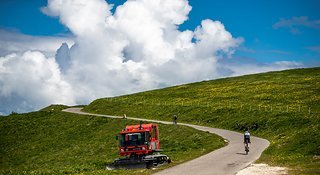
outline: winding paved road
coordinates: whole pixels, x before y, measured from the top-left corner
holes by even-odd
[[[207,131],[218,135],[222,137],[228,141],[228,145],[224,147],[209,153],[200,157],[187,162],[164,170],[154,174],[159,175],[177,175],[181,174],[186,175],[232,175],[243,169],[259,158],[261,154],[269,145],[269,141],[256,137],[251,137],[252,146],[248,155],[244,154],[243,138],[243,134],[237,132],[226,130],[202,126],[180,123],[177,124],[182,125],[189,126],[202,131]],[[117,118],[121,118],[123,117],[111,116],[107,115],[86,113],[81,111],[82,108],[70,108],[63,110],[64,112],[75,113],[83,115],[99,116],[104,117]],[[127,119],[136,120],[140,120],[159,123],[166,124],[172,124],[172,122],[153,120],[137,118],[127,117]]]

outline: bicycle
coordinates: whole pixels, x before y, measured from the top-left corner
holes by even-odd
[[[248,155],[249,149],[249,145],[248,141],[244,141],[246,142],[244,143],[246,155]]]

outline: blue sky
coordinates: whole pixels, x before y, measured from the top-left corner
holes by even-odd
[[[299,17],[304,16],[308,17],[311,21],[320,19],[320,1],[300,0],[267,0],[263,1],[249,0],[227,0],[223,1],[210,1],[210,5],[207,1],[190,1],[194,8],[190,15],[190,19],[183,27],[194,26],[197,21],[202,18],[209,18],[221,21],[230,32],[235,36],[242,36],[245,40],[242,49],[236,53],[236,57],[247,57],[262,62],[270,62],[280,60],[298,61],[307,62],[316,62],[320,61],[319,56],[319,52],[315,53],[307,49],[307,47],[318,46],[320,45],[320,28],[315,29],[302,26],[297,26],[301,33],[297,34],[292,34],[288,28],[282,28],[276,29],[272,26],[281,19],[291,19],[294,17]],[[319,20],[318,27],[320,27],[320,22]]]
[[[235,37],[242,37],[245,41],[237,51],[233,57],[243,61],[254,61],[260,63],[268,63],[276,61],[293,61],[302,62],[307,66],[320,66],[320,1],[316,0],[267,0],[263,1],[247,0],[216,0],[212,1],[198,0],[190,0],[189,3],[193,8],[189,15],[189,20],[178,27],[182,30],[188,29],[193,30],[202,20],[207,18],[221,21],[229,32]],[[2,0],[0,6],[1,13],[0,20],[0,28],[10,30],[15,30],[27,35],[44,36],[53,36],[70,35],[68,29],[59,23],[58,19],[47,16],[39,10],[48,3],[44,0],[33,0],[32,2],[23,0]],[[282,19],[287,21],[287,26],[277,27],[273,26]],[[123,0],[111,0],[107,2],[117,5],[125,3]],[[294,18],[304,17],[305,19],[294,24]],[[292,27],[289,26],[291,21]],[[305,24],[310,22],[310,25]]]
[[[68,105],[87,104],[98,98],[122,95],[171,86],[175,85],[227,77],[305,67],[316,67],[320,65],[320,0],[169,0],[155,1],[147,0],[132,0],[126,4],[124,0],[110,0],[106,2],[102,0],[37,0],[0,0],[0,114],[8,114],[13,111],[20,112],[26,112],[40,109],[51,104],[64,104]],[[109,14],[109,4],[115,4],[113,8]]]

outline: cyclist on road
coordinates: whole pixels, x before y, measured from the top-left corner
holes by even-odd
[[[249,146],[250,142],[251,144],[250,137],[250,133],[248,129],[249,128],[246,128],[244,134],[244,144],[246,144],[247,142],[249,148]]]

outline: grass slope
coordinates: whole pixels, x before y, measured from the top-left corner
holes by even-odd
[[[259,161],[268,163],[273,165],[288,166],[293,170],[289,173],[296,174],[320,174],[320,162],[319,158],[320,152],[320,82],[320,68],[311,68],[307,69],[299,69],[274,72],[208,81],[178,86],[157,90],[112,98],[105,98],[96,100],[83,109],[89,112],[116,115],[120,115],[127,114],[128,116],[148,118],[170,121],[173,114],[177,114],[180,122],[184,122],[229,129],[237,131],[242,131],[244,127],[250,127],[253,134],[265,138],[271,141],[271,145],[263,154]]]
[[[99,117],[85,116],[59,112],[67,106],[58,105],[60,106],[50,106],[38,112],[34,112],[25,114],[13,114],[7,117],[0,117],[0,174],[140,174],[151,174],[154,170],[136,170],[132,171],[118,170],[108,171],[104,170],[107,163],[111,163],[114,159],[118,157],[117,150],[117,142],[114,137],[128,124],[138,124],[134,121],[121,119],[111,119]],[[170,166],[192,159],[201,155],[207,153],[224,145],[223,139],[208,133],[198,131],[189,127],[175,126],[159,125],[161,144],[164,153],[168,155],[172,158],[173,162]]]

